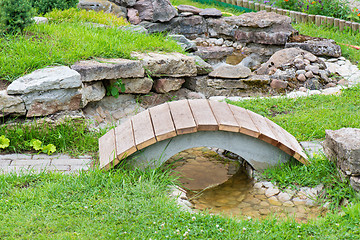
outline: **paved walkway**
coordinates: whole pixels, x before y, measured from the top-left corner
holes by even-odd
[[[64,154],[58,154],[49,156],[45,154],[39,154],[35,155],[27,154],[9,154],[5,155],[0,155],[0,173],[7,173],[11,172],[16,173],[28,173],[26,172],[38,173],[42,171],[55,171],[67,173],[74,173],[78,172],[82,170],[89,170],[93,160],[91,156],[81,156],[74,158],[68,155]]]
[[[86,155],[75,158],[65,154],[58,154],[50,156],[43,154],[34,155],[28,154],[7,154],[5,155],[0,155],[0,174],[9,173],[9,172],[18,173],[28,173],[26,172],[38,173],[42,171],[54,171],[66,173],[74,173],[78,172],[82,170],[86,171],[90,169],[93,159],[91,156]],[[323,151],[319,141],[312,141],[310,142],[301,142],[301,144],[304,148],[307,153],[311,156],[315,153],[319,153]]]

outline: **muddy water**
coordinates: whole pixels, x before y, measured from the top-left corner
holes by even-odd
[[[296,205],[291,202],[286,204],[279,201],[274,201],[274,198],[266,198],[264,189],[254,188],[254,182],[245,173],[245,171],[237,162],[226,160],[207,148],[195,148],[181,152],[178,156],[174,156],[169,162],[172,162],[173,167],[183,187],[187,189],[187,196],[197,210],[207,210],[211,213],[229,215],[240,218],[258,218],[263,219],[270,215],[275,215],[280,218],[293,217],[299,222],[305,222],[309,219],[314,218],[321,215],[321,209],[316,206],[306,206],[303,204]]]

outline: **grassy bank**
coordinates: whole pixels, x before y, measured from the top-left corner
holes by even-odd
[[[54,20],[48,24],[32,25],[24,30],[24,34],[12,35],[5,35],[0,37],[0,80],[12,81],[18,77],[49,65],[70,65],[81,59],[87,59],[96,57],[113,58],[130,58],[130,53],[134,51],[144,52],[149,51],[182,52],[181,47],[175,42],[167,39],[163,36],[159,34],[150,35],[140,34],[118,29],[117,27],[109,28],[98,27],[84,23],[92,20],[97,23],[106,23],[106,16],[99,19],[92,17],[79,17],[70,21],[68,15],[53,14]]]
[[[360,205],[344,208],[344,213],[340,215],[330,213],[324,218],[320,218],[305,224],[299,224],[290,219],[283,221],[273,217],[260,222],[256,220],[239,220],[206,214],[192,214],[180,211],[173,200],[169,200],[166,196],[167,186],[173,182],[169,175],[155,170],[129,172],[125,170],[121,170],[105,173],[95,171],[73,176],[54,174],[43,174],[19,177],[0,175],[0,239],[7,239],[143,239],[358,239],[360,235],[359,223]]]
[[[275,98],[255,99],[229,103],[251,110],[264,116],[277,123],[296,137],[298,141],[304,141],[325,138],[325,129],[330,129],[334,130],[346,127],[360,128],[360,101],[359,97],[360,93],[360,86],[352,88],[343,90],[341,95],[315,95],[307,97],[302,97],[294,99],[286,98]]]

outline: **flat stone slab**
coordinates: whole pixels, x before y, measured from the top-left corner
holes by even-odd
[[[105,59],[99,58],[101,59],[80,61],[70,67],[80,73],[82,82],[88,82],[101,80],[106,79],[133,78],[138,78],[144,77],[144,70],[142,65],[140,61],[135,60],[121,59]]]
[[[31,92],[40,91],[46,91],[50,90],[61,89],[80,88],[81,86],[80,74],[66,66],[59,66],[57,67],[50,67],[37,70],[29,74],[24,76],[17,79],[8,86],[7,91],[8,94],[26,94]]]
[[[4,91],[0,91],[0,117],[2,117],[10,114],[15,115],[24,115],[26,112],[25,105],[23,101],[20,97],[16,96],[12,96],[7,94],[6,90],[2,90]]]
[[[236,65],[222,64],[209,74],[210,77],[224,78],[233,79],[245,78],[249,76],[251,74],[251,70],[248,68],[244,66],[240,65]]]
[[[197,69],[195,59],[189,56],[184,55],[179,53],[133,53],[131,56],[140,59],[146,70],[149,75],[157,77],[165,76],[174,77],[197,76]]]

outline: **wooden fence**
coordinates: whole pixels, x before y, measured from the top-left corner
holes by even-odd
[[[217,0],[217,1],[226,3],[250,9],[255,11],[259,11],[264,10],[268,12],[274,12],[278,14],[285,15],[289,16],[292,20],[292,22],[297,23],[314,23],[318,26],[324,25],[326,26],[338,28],[341,32],[342,31],[349,29],[355,32],[360,33],[360,23],[348,21],[332,17],[323,16],[319,15],[313,15],[305,13],[287,10],[281,9],[267,5],[258,3],[253,1],[243,0]]]

